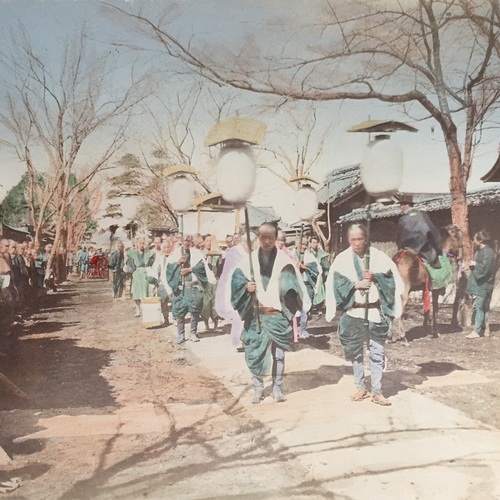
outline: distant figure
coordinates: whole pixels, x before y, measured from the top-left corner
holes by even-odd
[[[148,270],[148,274],[147,278],[149,283],[155,288],[157,296],[161,299],[161,310],[164,320],[164,325],[168,325],[169,323],[168,301],[172,294],[172,291],[168,285],[166,273],[168,257],[172,250],[172,240],[165,238],[160,247],[162,253],[161,257],[156,257],[153,264]]]
[[[398,222],[397,237],[397,241],[398,249],[410,248],[414,250],[431,266],[435,268],[442,268],[439,259],[442,252],[442,244],[440,232],[430,219],[427,213],[418,210],[413,207],[413,197],[410,195],[401,195],[399,202],[402,215]]]
[[[16,311],[20,314],[24,311],[26,290],[28,285],[28,271],[25,264],[24,258],[17,252],[18,244],[14,240],[10,240],[10,247],[9,249],[11,257],[11,267],[13,283],[17,293],[17,298]]]
[[[182,246],[175,248],[168,258],[166,272],[168,285],[172,291],[172,314],[177,324],[177,344],[181,345],[186,341],[185,332],[185,318],[189,313],[191,317],[189,341],[198,342],[197,330],[200,312],[202,307],[203,293],[208,282],[215,283],[215,279],[206,262],[203,253],[197,248],[192,246],[194,238],[190,235],[185,235]]]
[[[466,338],[472,339],[490,335],[486,331],[486,317],[489,310],[495,279],[495,254],[493,250],[489,245],[490,237],[488,231],[480,231],[474,235],[474,245],[477,250],[474,261],[470,261],[471,272],[468,280],[467,291],[474,299],[474,310],[475,314],[474,329]]]
[[[367,230],[362,224],[353,224],[349,229],[347,235],[350,247],[336,257],[330,269],[326,285],[326,321],[332,320],[338,307],[343,313],[339,320],[338,333],[347,360],[351,361],[357,390],[351,397],[352,401],[358,402],[370,397],[370,392],[366,386],[364,367],[364,343],[368,336],[371,367],[371,401],[382,406],[392,405],[382,394],[382,377],[384,366],[384,345],[391,328],[392,319],[402,314],[402,296],[404,285],[394,262],[384,253],[376,248],[367,246]],[[369,250],[369,261],[365,258]]]
[[[68,277],[72,272],[75,258],[75,257],[71,249],[68,249],[67,253],[66,254],[66,273]]]
[[[153,263],[155,256],[155,252],[152,250],[146,250],[144,238],[139,237],[136,238],[135,249],[129,251],[126,263],[131,273],[133,273],[132,282],[132,297],[135,302],[135,317],[141,317],[141,300],[150,296],[149,285],[147,278],[147,268]]]
[[[88,275],[88,268],[90,257],[90,255],[85,246],[78,252],[77,257],[77,264],[80,270],[80,278],[82,279],[87,277]]]
[[[125,272],[124,273],[125,258],[124,245],[122,241],[117,244],[117,249],[111,254],[109,262],[108,267],[113,273],[112,283],[113,289],[113,296],[114,300],[118,300],[122,298],[124,286]]]

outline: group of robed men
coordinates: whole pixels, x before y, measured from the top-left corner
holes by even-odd
[[[356,391],[351,397],[354,402],[368,399],[381,406],[390,406],[391,402],[382,394],[382,378],[385,362],[384,345],[391,330],[393,320],[401,316],[404,285],[394,261],[383,252],[368,244],[366,227],[354,223],[347,231],[349,247],[337,255],[328,271],[324,293],[326,301],[326,320],[331,321],[339,309],[338,335],[347,359],[352,362]],[[272,372],[272,395],[277,402],[285,400],[282,390],[285,351],[292,348],[293,339],[291,322],[295,314],[309,309],[311,305],[310,285],[301,273],[305,270],[302,262],[294,260],[278,242],[279,230],[271,224],[263,224],[258,231],[259,248],[252,256],[252,266],[243,259],[233,272],[231,279],[231,303],[243,321],[242,339],[247,365],[253,377],[254,394],[252,403],[260,403],[264,394],[264,376]],[[469,262],[470,270],[468,292],[474,297],[475,319],[474,331],[466,338],[477,338],[485,334],[485,314],[489,308],[495,275],[493,250],[488,245],[489,236],[485,230],[474,235],[476,253],[474,261]],[[439,234],[427,215],[411,208],[413,204],[404,200],[401,204],[402,213],[418,222],[403,220],[398,228],[399,246],[408,245],[409,232],[416,242],[432,240],[428,247],[434,249],[435,261],[429,258],[428,265],[435,265],[442,255],[441,241],[428,233]],[[367,387],[363,358],[365,342],[369,353],[371,391]],[[425,259],[426,253],[419,253]],[[420,229],[422,235],[416,236]]]
[[[264,398],[264,376],[272,373],[272,397],[279,402],[285,400],[282,389],[286,351],[292,349],[294,318],[300,318],[300,337],[306,338],[310,335],[306,329],[308,311],[313,307],[325,304],[327,322],[333,319],[338,308],[340,312],[338,334],[347,359],[352,362],[356,391],[351,398],[354,402],[369,398],[383,407],[392,404],[382,395],[382,377],[384,366],[384,344],[390,332],[393,320],[402,314],[401,298],[404,286],[395,263],[383,252],[368,245],[366,227],[354,223],[347,232],[349,247],[337,255],[332,264],[327,253],[320,249],[317,239],[303,240],[299,250],[293,253],[285,246],[285,237],[274,224],[265,223],[259,227],[257,237],[258,245],[249,258],[248,246],[243,242],[228,248],[223,257],[224,264],[217,280],[203,252],[194,246],[193,238],[189,235],[172,247],[162,246],[163,256],[160,260],[157,252],[145,249],[144,240],[137,241],[135,250],[129,252],[125,262],[133,276],[133,296],[140,315],[140,301],[148,291],[148,283],[155,285],[165,304],[168,297],[172,304],[172,314],[177,326],[177,341],[180,345],[186,341],[185,318],[190,315],[189,340],[198,341],[197,325],[204,298],[210,295],[218,315],[232,324],[232,337],[235,345],[242,344],[247,365],[252,375],[254,392],[252,402],[257,404]],[[413,246],[430,265],[438,267],[441,250],[437,232],[427,216],[412,209],[413,203],[401,200],[402,216],[398,229],[398,246]],[[469,290],[476,297],[482,297],[476,310],[476,331],[478,336],[484,334],[484,315],[491,297],[491,249],[479,239],[485,239],[484,232],[476,234],[477,253]],[[363,358],[365,342],[370,356],[371,390],[367,388]],[[217,287],[214,294],[204,294],[208,286]],[[113,253],[110,260],[110,268],[115,269]],[[489,276],[485,285],[484,273]]]
[[[264,376],[272,374],[272,396],[278,403],[285,400],[282,389],[285,361],[285,351],[292,349],[293,341],[292,321],[294,316],[310,309],[312,304],[305,272],[304,262],[298,261],[277,244],[279,235],[277,227],[266,222],[258,229],[258,248],[252,254],[251,259],[242,259],[233,269],[230,280],[230,303],[244,323],[241,338],[244,348],[246,363],[252,375],[254,391],[252,402],[257,404],[264,398]],[[404,287],[394,262],[384,253],[374,248],[370,249],[370,268],[365,257],[367,246],[366,229],[360,225],[353,225],[348,232],[349,248],[337,256],[329,268],[323,296],[326,300],[326,320],[331,321],[335,315],[337,307],[342,311],[339,326],[339,336],[347,358],[352,361],[357,390],[353,397],[355,401],[364,399],[370,395],[366,387],[363,359],[363,346],[365,338],[369,337],[371,368],[371,398],[376,404],[390,405],[380,390],[384,360],[383,346],[390,329],[392,319],[401,314],[401,295]]]
[[[213,320],[216,328],[218,317],[214,309],[216,277],[219,273],[219,262],[222,252],[210,253],[211,237],[207,235],[203,241],[203,247],[198,248],[192,235],[185,235],[182,239],[174,236],[168,237],[163,241],[158,237],[154,239],[153,248],[146,248],[145,238],[136,238],[135,248],[126,252],[123,243],[119,242],[116,250],[110,256],[109,267],[113,273],[113,291],[115,300],[123,295],[124,280],[127,275],[131,277],[131,296],[135,303],[137,317],[141,316],[141,300],[154,295],[160,297],[163,316],[168,324],[168,303],[171,302],[171,313],[177,324],[178,332],[177,342],[181,344],[186,341],[184,320],[190,315],[190,325],[189,340],[198,341],[197,331],[200,314],[208,326],[209,319]]]

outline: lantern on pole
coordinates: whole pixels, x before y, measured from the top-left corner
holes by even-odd
[[[365,149],[360,167],[361,180],[368,194],[377,199],[394,195],[399,191],[403,176],[403,152],[399,144],[392,140],[388,134],[377,135],[374,140],[370,141]]]
[[[253,193],[255,188],[257,165],[253,152],[249,144],[239,141],[232,140],[224,143],[220,151],[216,165],[216,176],[218,188],[224,199],[228,202],[237,206],[244,206]]]
[[[173,209],[177,214],[179,218],[179,231],[182,238],[183,232],[183,216],[191,207],[192,201],[194,198],[194,184],[193,177],[197,173],[192,167],[185,165],[175,165],[164,169],[163,174],[167,179],[167,193],[169,201]]]
[[[377,133],[374,140],[370,140],[364,152],[360,168],[361,179],[367,193],[378,200],[385,197],[397,194],[403,177],[404,160],[402,150],[398,144],[391,140],[389,133],[400,131],[418,132],[416,128],[400,122],[394,121],[368,120],[352,127],[349,132]],[[367,208],[367,246],[365,254],[365,269],[370,270],[370,236],[371,202],[369,202]],[[365,308],[365,325],[368,326],[368,308]],[[369,300],[367,292],[366,297],[367,305]]]
[[[317,193],[313,185],[319,183],[312,178],[307,176],[299,176],[289,180],[290,183],[297,183],[298,187],[296,192],[294,195],[293,205],[295,210],[295,213],[302,222],[310,222],[315,215],[317,211],[318,204]]]
[[[255,187],[257,164],[251,146],[260,144],[265,134],[267,127],[263,124],[255,120],[235,116],[222,121],[213,126],[206,138],[205,143],[207,147],[218,145],[222,146],[216,162],[216,175],[218,188],[224,200],[238,207],[244,207],[245,215],[245,222],[251,279],[255,280],[252,258],[249,217],[248,210],[246,203],[253,193]],[[259,331],[260,323],[256,298],[254,295],[254,307]]]
[[[301,222],[300,236],[298,245],[299,251],[299,259],[302,263],[303,258],[302,253],[302,242],[304,230],[304,224],[310,222],[317,213],[318,204],[317,193],[313,185],[318,183],[313,178],[306,176],[299,176],[289,180],[290,183],[298,183],[298,188],[294,195],[293,204],[294,209]]]

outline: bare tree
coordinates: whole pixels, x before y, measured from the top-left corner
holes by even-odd
[[[267,50],[265,57],[250,42],[232,52],[226,46],[223,51],[196,45],[196,34],[184,41],[170,32],[167,24],[116,8],[124,15],[135,19],[143,31],[162,44],[167,54],[182,61],[195,72],[218,84],[228,85],[243,90],[295,99],[319,101],[346,100],[376,100],[402,106],[419,119],[434,119],[442,131],[449,162],[452,221],[460,227],[464,236],[466,258],[471,256],[472,250],[468,223],[467,184],[470,177],[475,148],[485,124],[498,107],[500,95],[500,59],[499,54],[500,18],[498,0],[418,0],[414,2],[361,0],[357,2],[348,2],[325,0],[315,23],[300,27],[293,26],[294,35],[281,28],[287,36],[293,37],[293,43],[275,44],[277,51]]]
[[[19,158],[26,166],[30,180],[29,199],[35,230],[36,241],[40,241],[44,228],[50,219],[55,222],[55,235],[52,254],[49,258],[47,270],[60,246],[66,247],[65,234],[65,223],[71,203],[79,193],[84,192],[96,174],[109,167],[109,161],[124,142],[126,128],[130,122],[132,107],[146,97],[141,85],[144,81],[135,77],[133,67],[130,74],[130,84],[123,85],[122,79],[117,89],[111,84],[114,73],[108,54],[102,55],[96,53],[91,47],[84,28],[71,40],[66,43],[59,56],[50,53],[50,58],[40,49],[35,49],[25,29],[20,26],[12,43],[13,51],[10,55],[3,54],[2,63],[7,71],[5,99],[8,108],[0,114],[0,121],[11,138],[2,142],[11,146]],[[82,151],[85,146],[93,149],[93,161],[82,170]],[[44,179],[38,183],[39,175]]]
[[[269,139],[278,146],[272,149],[262,148],[266,155],[271,155],[275,161],[266,161],[265,157],[259,162],[259,166],[268,170],[278,177],[289,186],[295,188],[299,186],[289,182],[291,178],[306,176],[314,178],[324,173],[318,171],[322,162],[325,144],[333,132],[333,123],[329,122],[326,126],[321,123],[318,116],[318,103],[293,101],[280,106],[280,113],[274,123],[280,124],[269,132],[269,135],[278,135]],[[311,222],[315,233],[320,237],[324,247],[328,249],[331,236],[331,228],[329,224],[325,233],[318,224],[315,217]],[[281,145],[285,142],[287,144],[286,148]],[[280,119],[283,114],[285,119]]]

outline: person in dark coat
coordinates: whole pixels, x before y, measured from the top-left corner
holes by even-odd
[[[113,275],[112,283],[113,289],[113,296],[115,300],[121,299],[123,294],[125,274],[124,270],[125,258],[124,246],[123,242],[119,242],[115,251],[111,254],[108,266],[108,268],[112,271]]]
[[[495,253],[489,245],[490,236],[487,231],[480,231],[474,235],[474,245],[477,250],[475,256],[475,260],[469,263],[471,270],[468,281],[467,287],[467,291],[474,299],[474,309],[475,315],[474,330],[465,337],[471,339],[490,335],[486,333],[486,316],[489,309],[491,299],[494,287],[495,277]]]
[[[442,253],[442,243],[440,231],[432,222],[427,213],[415,209],[413,205],[413,199],[411,195],[401,195],[399,202],[402,215],[398,222],[397,237],[397,241],[398,249],[410,248],[414,250],[431,266],[435,268],[441,268],[439,258]]]

